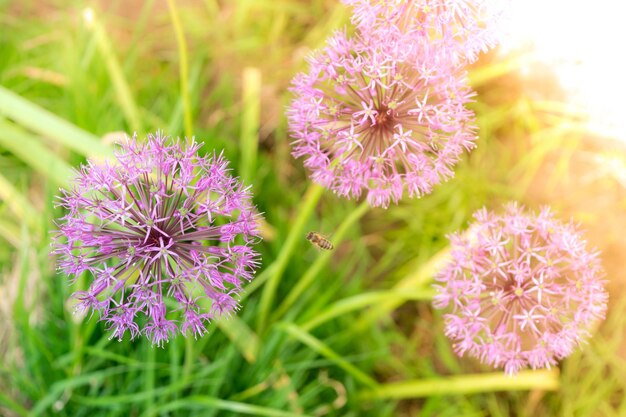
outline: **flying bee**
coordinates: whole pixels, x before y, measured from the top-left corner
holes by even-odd
[[[330,250],[334,249],[334,246],[327,238],[316,232],[310,232],[306,234],[306,239],[310,241],[313,245],[321,249]]]

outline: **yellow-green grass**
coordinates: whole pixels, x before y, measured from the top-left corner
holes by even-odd
[[[460,163],[455,179],[437,188],[430,196],[382,210],[347,201],[311,185],[300,163],[290,157],[284,110],[289,79],[304,66],[303,57],[335,29],[347,24],[347,11],[335,0],[280,0],[81,2],[0,1],[0,326],[0,414],[24,416],[321,416],[626,416],[623,348],[626,306],[618,293],[607,320],[590,343],[555,370],[507,378],[470,360],[456,358],[443,332],[441,316],[430,308],[432,261],[445,252],[446,234],[465,227],[474,209],[514,199],[524,200],[532,177],[550,150],[559,147],[565,139],[538,116],[532,102],[521,93],[511,94],[518,59],[482,60],[471,75],[480,93],[474,106],[481,131],[477,149]],[[89,284],[87,275],[71,286],[65,276],[56,274],[48,245],[53,218],[62,214],[53,204],[58,187],[66,183],[71,170],[87,158],[105,158],[112,152],[106,134],[138,130],[139,135],[159,129],[173,136],[193,132],[205,151],[223,148],[236,173],[252,184],[256,203],[266,219],[262,269],[246,291],[239,316],[215,322],[204,339],[174,339],[163,349],[154,348],[145,340],[113,342],[100,322],[73,316],[67,301],[70,293]],[[320,254],[303,239],[307,230],[319,230],[335,239],[336,251]]]

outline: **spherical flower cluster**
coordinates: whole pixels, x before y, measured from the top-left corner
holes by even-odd
[[[87,271],[92,283],[87,290],[74,293],[78,310],[96,312],[108,325],[112,335],[120,340],[127,331],[132,338],[143,334],[156,345],[161,346],[178,332],[203,336],[209,319],[234,311],[238,305],[236,297],[242,288],[242,282],[251,280],[258,264],[258,255],[251,247],[258,239],[256,216],[249,189],[229,174],[228,163],[222,155],[199,156],[199,144],[172,141],[158,133],[142,143],[133,138],[122,144],[113,164],[89,163],[78,172],[72,188],[64,191],[59,204],[69,212],[59,221],[53,252],[60,255],[59,268],[68,275],[77,277]]]
[[[444,60],[463,65],[474,62],[480,52],[485,52],[495,46],[497,42],[504,4],[507,0],[343,0],[344,3],[350,5],[353,9],[352,21],[359,30],[371,37],[384,40],[391,38],[438,55]]]
[[[475,213],[476,222],[464,233],[451,236],[451,260],[436,277],[438,293],[434,301],[435,307],[451,310],[444,318],[446,335],[454,342],[454,349],[460,356],[467,354],[495,367],[504,367],[506,374],[514,374],[524,368],[548,368],[573,352],[574,348],[586,339],[594,322],[604,317],[608,296],[603,287],[603,273],[597,253],[588,251],[575,225],[558,222],[546,207],[537,215],[528,213],[516,205],[509,205],[503,215],[497,215],[484,209]]]
[[[371,206],[387,207],[392,201],[396,203],[407,190],[409,197],[419,197],[432,191],[433,186],[453,176],[453,168],[463,151],[473,148],[475,139],[474,114],[465,107],[474,94],[467,85],[464,73],[436,54],[431,55],[389,38],[386,42],[357,34],[349,39],[342,31],[329,38],[326,47],[309,57],[310,70],[295,77],[290,90],[296,95],[288,110],[288,116],[294,157],[306,157],[304,164],[312,173],[312,179],[342,196],[359,198],[364,190]]]

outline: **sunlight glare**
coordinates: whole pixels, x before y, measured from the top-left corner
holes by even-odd
[[[503,50],[513,50],[526,46],[532,46],[534,51],[533,60],[548,65],[554,72],[571,103],[581,107],[589,116],[589,128],[594,132],[626,141],[626,120],[625,107],[622,100],[626,97],[626,83],[623,78],[626,73],[626,56],[623,43],[626,39],[626,26],[623,22],[623,3],[613,0],[598,0],[591,2],[584,0],[512,0],[510,4],[512,9],[505,28],[506,35],[503,44]]]

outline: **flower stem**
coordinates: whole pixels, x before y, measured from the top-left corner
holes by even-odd
[[[302,203],[297,210],[297,216],[278,256],[274,263],[267,268],[274,267],[274,272],[269,278],[262,292],[259,309],[259,314],[257,322],[257,333],[261,335],[267,327],[270,309],[273,303],[276,291],[286,268],[288,262],[297,245],[298,240],[303,239],[303,230],[306,223],[313,212],[324,190],[323,187],[317,184],[311,184],[305,194]]]
[[[281,318],[288,310],[300,297],[304,292],[314,281],[322,269],[328,262],[333,254],[332,252],[326,251],[317,258],[315,262],[311,265],[302,277],[291,290],[281,305],[277,309],[273,319]],[[339,226],[332,238],[334,246],[339,246],[347,231],[369,210],[370,206],[365,200],[353,211],[349,214]]]
[[[436,273],[449,258],[450,247],[446,246],[434,255],[413,272],[403,278],[394,285],[391,290],[397,292],[423,291]],[[358,321],[353,328],[357,332],[363,330],[367,325],[381,317],[387,316],[392,311],[402,304],[405,300],[398,298],[389,299],[377,305],[373,308]]]
[[[195,360],[194,343],[195,340],[192,340],[191,336],[184,337],[185,343],[185,357],[183,366],[183,370],[182,379],[185,381],[190,381],[191,373],[192,373]]]
[[[436,292],[432,289],[428,288],[422,288],[424,289],[400,292],[390,291],[379,291],[360,294],[340,300],[321,312],[316,314],[314,318],[301,325],[301,328],[306,331],[310,331],[314,328],[334,318],[353,311],[361,309],[365,307],[391,301],[405,302],[411,300],[416,301],[425,300],[430,301]]]
[[[472,374],[439,378],[431,378],[419,380],[414,380],[382,384],[375,388],[363,391],[359,394],[359,398],[363,400],[388,399],[403,399],[447,395],[460,395],[499,391],[540,390],[547,390],[551,391],[559,389],[559,374],[557,369],[550,370],[523,371],[514,376],[509,376],[501,372],[481,374]]]
[[[193,128],[191,102],[190,96],[188,74],[189,74],[187,48],[185,38],[175,1],[173,0],[167,0],[171,18],[175,33],[179,54],[179,61],[180,84],[181,94],[183,101],[184,126],[185,136],[190,140],[193,136]]]

